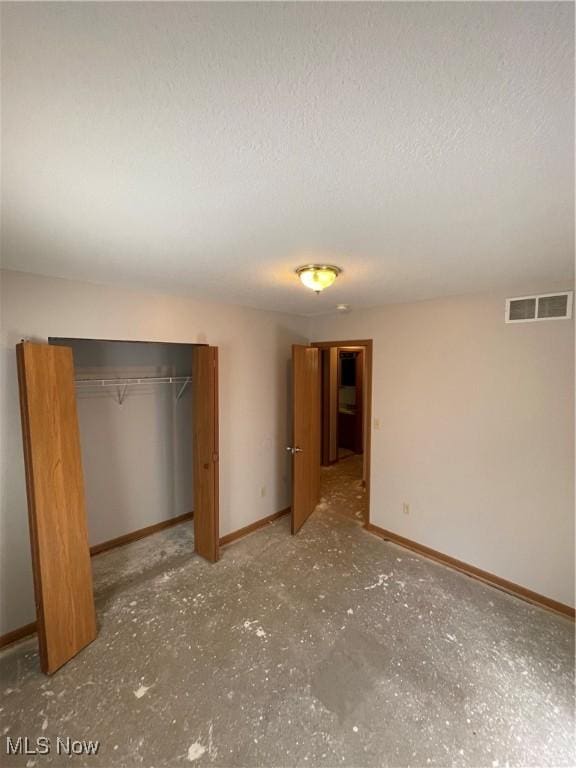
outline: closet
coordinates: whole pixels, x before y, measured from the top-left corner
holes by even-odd
[[[158,524],[189,515],[193,509],[192,448],[192,345],[65,339],[51,339],[49,343],[72,348],[74,361],[76,397],[85,491],[88,538],[91,550],[106,548],[107,543]]]
[[[41,665],[48,674],[57,669],[97,636],[89,549],[98,551],[176,521],[194,518],[194,551],[211,561],[218,560],[218,348],[201,345],[53,338],[46,344],[23,342],[17,346],[17,352],[31,540]]]

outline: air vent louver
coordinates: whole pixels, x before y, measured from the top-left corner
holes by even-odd
[[[509,321],[519,321],[533,319],[536,317],[536,298],[525,298],[521,299],[510,300],[509,309]]]
[[[568,300],[568,294],[560,294],[548,296],[540,296],[538,302],[538,319],[553,318],[564,318],[567,316]]]
[[[555,319],[570,319],[572,314],[573,292],[564,292],[562,293],[530,296],[507,299],[506,304],[505,321],[509,323],[522,322],[530,322]]]

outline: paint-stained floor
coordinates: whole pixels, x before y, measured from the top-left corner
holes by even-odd
[[[321,494],[320,509],[330,509],[343,515],[351,517],[361,523],[363,522],[367,513],[367,493],[362,481],[363,475],[363,456],[351,453],[344,458],[332,465],[321,468]]]
[[[327,509],[316,512],[296,537],[290,537],[287,516],[224,549],[221,561],[213,566],[191,555],[191,526],[187,523],[95,559],[99,629],[98,639],[50,679],[40,674],[34,638],[6,650],[1,657],[3,750],[7,739],[49,737],[54,751],[45,756],[2,757],[5,766],[187,766],[476,766],[574,766],[573,623],[373,537],[352,519]],[[56,755],[56,738],[100,741],[98,755],[70,757]]]

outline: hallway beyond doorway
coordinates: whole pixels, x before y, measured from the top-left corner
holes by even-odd
[[[328,509],[363,523],[367,517],[367,493],[362,481],[363,467],[363,456],[358,454],[352,454],[330,466],[321,468],[321,508]]]
[[[358,522],[368,524],[370,520],[370,488],[372,405],[372,375],[373,339],[349,339],[312,342],[312,346],[320,349],[321,431],[320,507],[329,508]]]

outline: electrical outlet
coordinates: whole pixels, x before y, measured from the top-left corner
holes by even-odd
[[[410,506],[407,502],[403,502],[403,512],[405,515],[409,515],[410,513]]]
[[[266,496],[266,486],[262,486],[260,490],[260,494],[262,498]]]
[[[381,423],[379,418],[374,418],[373,422],[375,431],[376,430],[380,430]]]

